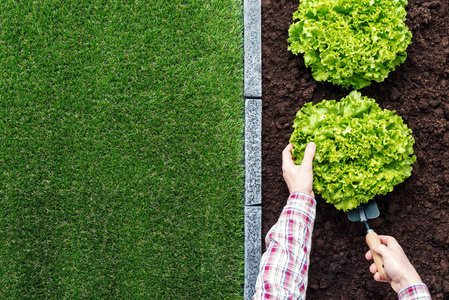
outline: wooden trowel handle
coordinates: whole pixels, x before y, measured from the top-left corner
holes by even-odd
[[[366,236],[366,242],[370,249],[373,256],[373,258],[374,262],[377,267],[379,275],[380,275],[381,279],[386,280],[390,279],[389,278],[384,268],[383,260],[382,256],[373,251],[373,246],[381,244],[380,238],[379,237],[373,230],[369,230]]]

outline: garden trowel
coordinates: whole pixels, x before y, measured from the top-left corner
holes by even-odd
[[[384,269],[383,260],[381,256],[373,251],[372,247],[377,244],[381,244],[379,236],[369,227],[367,220],[376,218],[380,215],[379,210],[377,204],[375,200],[370,200],[369,202],[354,209],[347,211],[349,220],[354,222],[359,221],[365,224],[367,230],[366,241],[373,255],[373,260],[377,267],[379,274],[382,279],[387,280],[388,276]]]

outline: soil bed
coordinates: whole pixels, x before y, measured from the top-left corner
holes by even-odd
[[[441,1],[410,0],[407,6],[407,24],[413,34],[412,44],[407,49],[408,57],[405,63],[392,72],[385,81],[360,90],[364,95],[375,99],[381,107],[396,111],[412,131],[416,141],[414,148],[418,160],[413,166],[412,176],[395,188],[394,192],[376,198],[381,214],[379,218],[369,223],[380,234],[392,235],[397,239],[429,288],[434,299],[449,299],[449,263],[448,259],[449,233],[449,87],[448,79],[449,69],[447,63],[449,56],[449,3]],[[288,197],[288,191],[281,174],[281,152],[289,141],[296,112],[307,102],[317,103],[324,99],[339,100],[350,92],[332,84],[316,82],[312,77],[309,69],[305,68],[302,56],[295,56],[287,50],[288,28],[292,22],[292,15],[299,5],[298,0],[262,0],[263,90],[262,147],[263,179],[263,225],[262,232],[264,237],[277,220]],[[365,230],[363,224],[350,222],[346,215],[317,196],[317,214],[313,236],[313,244],[309,274],[308,299],[393,299],[397,297],[388,284],[375,282],[368,270],[370,263],[363,258],[367,248],[364,239]]]

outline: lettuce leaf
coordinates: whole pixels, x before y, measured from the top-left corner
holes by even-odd
[[[294,121],[294,130],[289,141],[294,145],[292,156],[297,164],[301,164],[306,145],[312,141],[316,143],[317,149],[313,165],[314,177],[314,191],[319,194],[329,203],[334,204],[336,208],[345,211],[355,208],[380,194],[384,195],[393,190],[394,186],[402,182],[411,175],[412,165],[416,160],[413,149],[414,141],[411,130],[404,124],[402,118],[393,111],[380,108],[374,99],[363,96],[358,91],[353,91],[339,102],[332,100],[325,100],[315,105],[308,103],[298,112]]]
[[[293,15],[294,23],[289,27],[288,50],[296,55],[303,54],[306,67],[311,67],[313,77],[318,81],[327,81],[347,88],[351,86],[356,90],[370,85],[372,81],[382,82],[388,75],[392,71],[406,60],[407,55],[406,50],[411,41],[412,35],[405,23],[406,12],[404,6],[407,5],[407,0],[301,0],[298,10]]]

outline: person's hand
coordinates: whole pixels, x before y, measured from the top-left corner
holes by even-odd
[[[307,194],[314,197],[313,189],[313,175],[312,164],[313,160],[316,150],[316,145],[312,142],[307,145],[302,163],[300,165],[296,165],[292,157],[291,150],[293,149],[293,145],[289,143],[282,153],[282,164],[283,176],[286,183],[288,187],[290,194],[295,192],[299,192]]]
[[[415,269],[406,256],[402,248],[398,243],[394,237],[379,235],[381,245],[377,245],[372,248],[377,253],[382,256],[385,270],[390,279],[387,281],[381,279],[376,266],[374,263],[370,266],[370,271],[374,276],[374,280],[382,282],[388,282],[395,291],[397,293],[405,288],[415,284],[422,283],[422,281]],[[368,251],[365,256],[367,260],[372,260],[373,258],[371,251]]]

